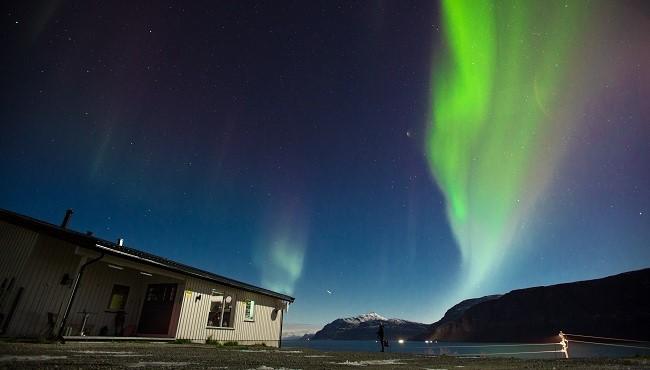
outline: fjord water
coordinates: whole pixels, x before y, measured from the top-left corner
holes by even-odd
[[[434,343],[407,341],[401,343],[391,341],[386,351],[400,353],[412,353],[428,355],[481,356],[515,357],[520,358],[558,358],[565,357],[562,352],[553,352],[561,349],[560,345],[551,343],[541,344],[495,343],[442,342]],[[299,347],[327,351],[374,352],[379,351],[379,342],[370,340],[285,340],[282,347]],[[650,356],[650,347],[642,348],[633,348],[616,346],[589,344],[569,342],[569,357],[631,357],[643,355]],[[636,345],[631,345],[635,347],[644,347]]]

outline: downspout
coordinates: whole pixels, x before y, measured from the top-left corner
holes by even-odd
[[[72,287],[72,291],[69,299],[66,305],[60,325],[58,332],[57,339],[64,343],[63,332],[73,303],[77,293],[80,281],[84,271],[87,266],[100,260],[106,255],[103,251],[100,256],[89,261],[83,264],[80,268],[78,272]]]
[[[282,340],[283,326],[284,310],[280,310],[281,316],[280,327],[279,344],[278,348],[282,348]]]

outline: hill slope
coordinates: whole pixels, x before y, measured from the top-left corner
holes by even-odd
[[[465,310],[459,317],[431,327],[425,339],[452,341],[556,341],[558,332],[615,337],[633,339],[650,340],[650,293],[650,268],[597,279],[556,285],[515,290],[500,297],[473,305]]]
[[[432,333],[440,326],[458,319],[463,315],[465,311],[477,304],[491,300],[498,299],[502,295],[490,295],[479,298],[475,298],[464,300],[450,308],[439,321],[429,325],[427,332],[411,337],[410,340],[425,340],[430,339]]]

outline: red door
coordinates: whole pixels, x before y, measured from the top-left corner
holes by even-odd
[[[168,334],[169,324],[171,319],[177,287],[177,284],[149,284],[147,290],[138,327],[138,334],[149,334],[164,335]]]

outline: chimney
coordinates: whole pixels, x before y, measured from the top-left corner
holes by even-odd
[[[123,246],[124,240],[123,238],[119,238],[117,242],[117,243],[119,246]]]
[[[72,209],[67,209],[64,218],[61,225],[61,228],[67,228],[68,225],[71,217],[73,213],[74,213]]]

